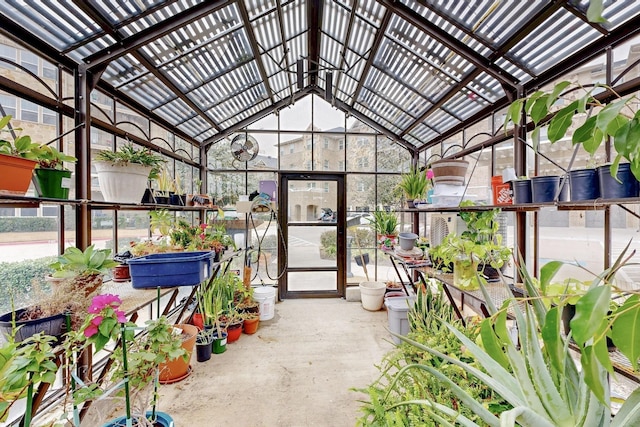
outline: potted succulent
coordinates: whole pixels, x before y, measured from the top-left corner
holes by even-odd
[[[155,180],[157,184],[158,188],[154,193],[154,197],[157,204],[169,204],[172,196],[174,192],[174,182],[165,166],[159,172]]]
[[[417,168],[411,168],[410,173],[402,174],[400,183],[398,184],[406,196],[408,207],[411,208],[415,207],[414,201],[423,200],[428,190],[428,180],[425,172],[416,167]]]
[[[115,152],[107,150],[100,151],[95,157],[94,163],[98,176],[100,188],[105,200],[114,202],[131,203],[140,203],[151,175],[158,167],[164,163],[164,159],[146,148],[135,148],[132,143],[127,143]]]
[[[94,245],[91,245],[83,251],[75,247],[68,247],[63,254],[58,257],[58,260],[49,266],[53,269],[52,278],[59,278],[72,279],[78,288],[84,289],[88,293],[96,291],[102,284],[104,275],[110,272],[112,268],[116,267],[119,263],[110,258],[111,249],[95,249]]]
[[[40,153],[40,145],[31,141],[31,137],[26,135],[16,136],[15,132],[22,129],[10,127],[11,116],[7,115],[0,119],[0,133],[8,133],[13,136],[10,141],[0,135],[0,174],[3,178],[0,181],[0,193],[14,195],[24,196],[28,188],[32,178],[33,171],[36,166]]]
[[[71,184],[71,171],[64,166],[64,162],[74,163],[78,160],[75,157],[64,154],[52,146],[42,144],[39,148],[38,164],[34,172],[34,181],[36,189],[41,197],[46,197],[62,199],[68,199],[69,191]]]

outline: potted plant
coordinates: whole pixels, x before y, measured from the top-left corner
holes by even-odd
[[[56,374],[58,367],[55,362],[56,356],[53,347],[55,341],[54,337],[40,333],[34,335],[18,344],[13,338],[13,333],[7,337],[7,341],[0,346],[0,422],[11,421],[16,414],[10,413],[13,406],[19,399],[26,398],[26,408],[23,413],[24,417],[21,425],[28,427],[31,423],[34,393],[35,386],[39,384],[52,384],[56,379]]]
[[[430,255],[435,264],[446,270],[453,270],[455,285],[462,289],[469,290],[480,289],[477,272],[481,271],[487,279],[499,279],[499,270],[508,263],[511,257],[511,250],[502,245],[502,236],[498,233],[499,225],[497,218],[500,210],[496,209],[460,212],[460,216],[465,222],[467,229],[460,234],[451,233],[446,236],[441,243],[431,250]],[[470,206],[474,202],[464,201],[461,206]]]
[[[635,95],[622,98],[618,96],[607,85],[597,84],[588,88],[572,84],[568,81],[563,81],[556,84],[550,92],[537,91],[527,97],[516,100],[509,106],[504,123],[505,128],[510,123],[520,124],[523,110],[530,118],[534,125],[532,133],[533,147],[537,149],[542,127],[548,127],[547,136],[551,143],[555,143],[564,137],[570,129],[574,119],[581,118],[586,119],[573,132],[571,138],[574,145],[580,145],[593,157],[603,142],[612,137],[616,155],[612,164],[599,167],[598,173],[601,184],[605,173],[617,178],[620,185],[631,180],[619,177],[617,173],[631,174],[635,177],[635,181],[640,180],[640,142],[635,136],[640,129],[640,121],[637,116],[633,104],[638,101]],[[606,104],[600,100],[608,97],[614,100]],[[637,192],[637,183],[634,188],[629,189],[629,193]],[[572,99],[562,99],[566,94],[571,94]],[[555,105],[562,105],[562,108],[554,109]],[[629,197],[628,193],[616,196]],[[610,198],[605,191],[604,198]],[[624,159],[629,163],[620,163]]]
[[[385,249],[392,249],[397,235],[398,219],[395,212],[382,210],[373,211],[371,218],[366,218],[369,224],[376,234],[377,238],[378,246]]]
[[[3,138],[5,137],[0,137],[0,174],[3,178],[0,182],[0,193],[14,195],[24,196],[28,188],[32,178],[33,171],[36,165],[40,152],[40,145],[32,142],[30,136],[24,135],[16,136],[16,131],[20,133],[21,129],[9,127],[12,116],[8,115],[0,118],[0,133],[9,133],[12,137],[11,141]]]
[[[571,322],[571,337],[565,337],[561,331],[562,305],[547,308],[541,299],[538,288],[544,290],[564,263],[556,261],[547,263],[541,270],[539,281],[533,280],[521,259],[520,272],[528,293],[528,304],[521,304],[514,298],[498,309],[487,299],[488,308],[492,316],[483,320],[480,329],[481,345],[467,337],[448,322],[442,322],[456,337],[482,369],[462,359],[448,356],[431,346],[397,335],[420,351],[425,351],[442,363],[449,363],[473,376],[507,401],[511,408],[495,413],[473,398],[448,375],[433,367],[422,364],[410,364],[399,370],[393,382],[402,381],[410,371],[419,370],[436,379],[449,389],[481,420],[477,423],[464,419],[446,405],[434,405],[425,400],[402,401],[396,405],[420,405],[434,417],[455,417],[469,426],[492,425],[551,426],[557,425],[586,426],[628,426],[640,424],[640,389],[634,390],[612,416],[609,373],[613,372],[612,356],[607,352],[605,338],[611,325],[611,334],[614,342],[637,371],[640,353],[634,344],[640,337],[636,319],[640,313],[640,298],[636,294],[627,299],[618,311],[609,314],[611,295],[616,288],[614,278],[626,255],[624,251],[612,267],[596,275],[589,285],[589,290],[577,299],[575,316]],[[507,309],[514,313],[517,337],[512,336],[507,325]],[[572,337],[580,349],[580,359],[578,363],[568,341]]]
[[[183,187],[180,175],[176,173],[173,185],[174,194],[171,197],[170,204],[175,205],[182,206],[186,206],[186,196],[184,187]]]
[[[77,287],[83,289],[88,293],[96,291],[102,284],[104,275],[110,272],[110,270],[119,264],[109,257],[111,253],[111,249],[95,249],[94,245],[91,245],[83,251],[75,247],[68,247],[63,254],[58,257],[58,260],[50,265],[53,270],[52,278],[71,278]]]
[[[71,171],[64,166],[64,162],[74,163],[78,160],[75,157],[67,155],[59,151],[53,146],[43,144],[39,146],[38,164],[34,172],[35,179],[34,181],[36,189],[41,197],[45,197],[63,199],[68,199],[69,189],[71,185]]]
[[[125,399],[124,408],[126,415],[108,422],[105,426],[131,425],[134,419],[145,418],[162,426],[168,427],[174,425],[170,415],[156,411],[157,395],[157,384],[161,365],[169,361],[180,359],[188,362],[188,356],[182,347],[181,330],[177,330],[164,316],[146,322],[144,327],[140,328],[126,320],[124,312],[120,310],[121,300],[117,295],[106,294],[94,297],[82,326],[79,330],[70,333],[64,343],[65,360],[67,361],[65,368],[70,380],[68,391],[73,399],[73,425],[79,425],[78,409],[80,404],[94,400],[103,395],[114,393],[122,395]],[[74,363],[77,354],[92,346],[95,352],[101,351],[108,343],[116,343],[115,349],[111,353],[110,358],[113,363],[109,365],[111,370],[106,382],[83,384],[75,374],[77,367]],[[151,411],[145,410],[149,405],[148,395],[151,395]],[[134,407],[139,408],[139,413],[132,412]],[[153,387],[153,392],[149,393],[149,387]]]
[[[100,188],[105,200],[114,202],[131,203],[140,203],[152,172],[164,163],[164,159],[146,148],[135,148],[132,143],[127,143],[115,152],[107,150],[100,151],[95,157],[94,163],[98,176]]]
[[[169,204],[174,190],[174,182],[165,166],[159,172],[155,180],[157,184],[158,188],[154,193],[154,197],[157,204]]]
[[[411,168],[410,173],[402,174],[400,183],[398,185],[403,191],[407,199],[408,208],[415,208],[414,201],[422,200],[424,199],[428,189],[428,180],[425,172],[416,167],[417,168]]]

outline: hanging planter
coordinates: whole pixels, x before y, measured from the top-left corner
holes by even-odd
[[[0,194],[24,196],[28,189],[34,169],[37,163],[36,161],[14,156],[0,154],[0,175],[3,179],[0,179]]]

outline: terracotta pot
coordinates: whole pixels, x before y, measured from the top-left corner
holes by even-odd
[[[159,379],[160,383],[167,384],[176,382],[188,377],[191,371],[190,366],[190,360],[196,341],[198,330],[197,326],[186,324],[179,324],[174,326],[181,329],[186,336],[183,340],[182,347],[187,351],[187,358],[179,357],[173,360],[165,362],[159,365]]]
[[[243,327],[244,333],[249,334],[253,334],[258,331],[257,330],[259,325],[259,318],[257,315],[257,317],[249,319],[245,319],[243,325]]]
[[[192,316],[191,323],[195,326],[200,330],[204,330],[204,319],[202,313],[194,313]]]
[[[239,323],[232,324],[227,327],[227,342],[229,343],[237,341],[240,337],[242,332],[243,322],[239,322]]]
[[[128,265],[126,264],[122,264],[113,268],[112,272],[113,274],[113,279],[117,281],[124,281],[130,279],[130,270]]]
[[[33,171],[37,162],[19,157],[0,154],[0,176],[2,176],[2,180],[0,180],[0,194],[4,194],[24,196],[29,187],[32,177]]]
[[[433,180],[437,184],[460,185],[464,185],[465,182],[466,172],[470,162],[460,159],[446,159],[444,160],[440,160],[432,163],[431,166],[434,176]]]

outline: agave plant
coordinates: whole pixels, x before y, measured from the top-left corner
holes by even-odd
[[[640,339],[640,331],[635,320],[640,314],[640,304],[637,296],[630,297],[620,309],[609,314],[614,275],[624,263],[622,254],[613,266],[594,278],[587,292],[579,298],[576,304],[576,314],[571,323],[573,337],[580,348],[580,370],[569,345],[571,336],[565,337],[560,331],[563,303],[547,309],[534,280],[528,273],[522,261],[520,271],[529,295],[526,303],[514,299],[508,300],[499,310],[493,305],[486,290],[482,288],[492,316],[484,320],[481,326],[481,345],[474,342],[449,323],[445,324],[481,366],[483,370],[405,337],[400,338],[438,358],[458,366],[502,396],[513,408],[496,416],[449,378],[434,368],[423,364],[408,365],[398,372],[397,379],[414,369],[426,371],[450,387],[457,397],[489,426],[610,426],[616,427],[640,425],[640,388],[631,393],[613,418],[610,411],[611,399],[607,374],[614,371],[604,338],[610,325],[614,341],[637,369],[639,355],[636,344]],[[447,406],[424,399],[401,402],[395,405],[423,405],[434,419],[447,426],[456,423],[467,426],[479,425]],[[562,262],[552,262],[545,265],[541,272],[539,285],[542,293],[561,266]],[[507,312],[514,316],[517,329],[517,339],[513,339],[507,324]]]

